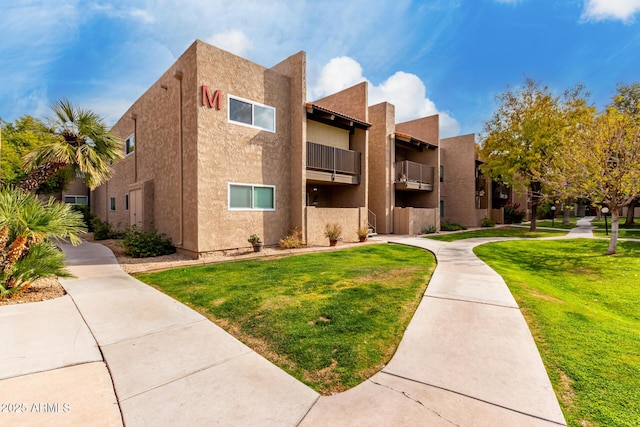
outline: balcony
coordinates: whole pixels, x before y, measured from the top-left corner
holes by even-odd
[[[360,176],[361,153],[356,151],[347,150],[315,143],[311,142],[307,142],[307,154],[306,159],[307,179],[311,181],[331,182],[335,183],[354,184],[359,184]]]
[[[394,166],[395,174],[395,187],[397,190],[410,191],[433,191],[434,185],[434,167],[414,162],[405,159],[404,161],[396,162]]]

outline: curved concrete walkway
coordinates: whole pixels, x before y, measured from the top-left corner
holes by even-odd
[[[344,393],[323,397],[276,367],[193,310],[123,273],[109,250],[100,244],[62,245],[76,279],[61,281],[69,294],[61,299],[21,306],[0,307],[2,324],[21,325],[10,330],[0,350],[0,395],[21,398],[26,405],[49,401],[70,406],[70,411],[51,411],[45,423],[32,411],[16,414],[0,413],[0,426],[46,425],[207,426],[399,426],[403,425],[448,426],[502,425],[537,426],[566,424],[528,327],[502,278],[474,255],[471,248],[488,238],[446,243],[420,238],[405,238],[391,241],[424,248],[436,254],[438,264],[427,290],[392,360],[382,371],[360,385]]]

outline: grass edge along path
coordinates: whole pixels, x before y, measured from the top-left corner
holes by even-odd
[[[539,230],[533,233],[530,232],[528,228],[512,226],[501,226],[503,227],[489,228],[459,232],[445,233],[434,235],[426,235],[423,237],[435,240],[449,242],[465,239],[474,238],[501,237],[520,238],[538,238],[559,236],[568,234],[568,230]]]
[[[570,239],[550,241],[515,241],[492,243],[476,247],[474,252],[503,277],[517,301],[535,339],[569,426],[623,426],[640,425],[640,317],[636,306],[640,298],[640,243],[620,242],[618,255],[606,256],[607,241],[593,239]]]
[[[195,309],[260,354],[312,388],[325,395],[346,390],[359,384],[379,371],[392,357],[423,295],[435,266],[435,256],[426,250],[403,245],[379,244],[326,252],[274,258],[264,258],[178,268],[161,272],[136,274],[137,278]]]

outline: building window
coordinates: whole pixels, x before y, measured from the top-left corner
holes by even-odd
[[[110,201],[109,208],[110,211],[115,211],[116,209],[116,198],[114,197],[110,197]]]
[[[64,195],[64,203],[74,205],[78,205],[87,206],[88,204],[88,196]]]
[[[440,182],[443,182],[444,180],[444,165],[440,165]]]
[[[135,150],[135,138],[134,134],[131,134],[125,141],[125,154],[128,155],[134,152]]]
[[[241,184],[230,184],[228,193],[229,197],[229,210],[262,210],[271,211],[275,210],[275,186],[263,185]]]
[[[269,131],[274,133],[276,128],[275,124],[276,108],[260,104],[254,102],[231,96],[229,96],[229,122],[241,124]]]
[[[440,218],[443,218],[444,216],[444,201],[442,200],[440,200]]]
[[[129,194],[126,194],[125,197],[125,211],[128,211],[129,209]]]

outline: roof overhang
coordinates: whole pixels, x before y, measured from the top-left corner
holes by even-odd
[[[311,103],[307,103],[306,106],[307,118],[321,123],[351,131],[356,128],[366,130],[370,128],[371,124],[365,122]]]
[[[417,149],[422,152],[425,149],[431,149],[435,150],[438,147],[437,144],[433,144],[416,138],[408,134],[399,132],[395,132],[394,136],[396,143],[400,143],[407,146],[411,148]]]

